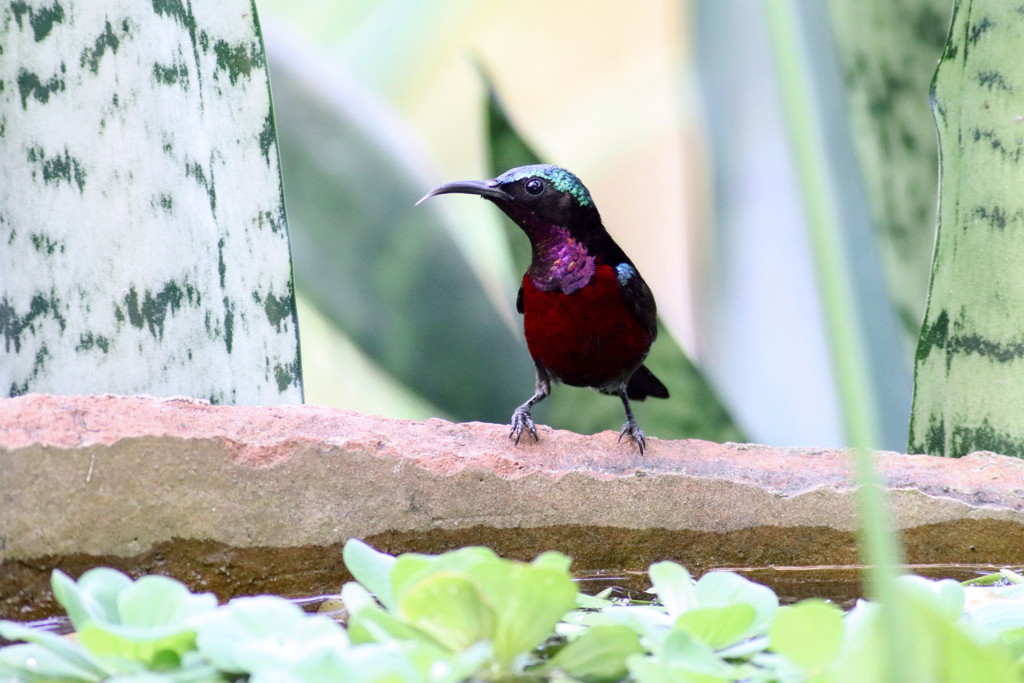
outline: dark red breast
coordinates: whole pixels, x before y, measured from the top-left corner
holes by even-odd
[[[590,283],[569,295],[556,290],[542,291],[535,288],[528,273],[523,280],[523,308],[525,336],[531,356],[545,366],[557,379],[569,385],[600,387],[627,378],[642,362],[652,343],[651,335],[626,303],[614,267],[599,263]]]

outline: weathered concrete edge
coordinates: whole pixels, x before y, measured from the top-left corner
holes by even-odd
[[[544,429],[541,443],[518,449],[507,443],[504,426],[387,420],[309,406],[285,408],[228,408],[193,402],[134,397],[35,397],[0,402],[0,423],[18,445],[9,448],[0,433],[0,561],[73,553],[132,556],[169,539],[211,540],[237,547],[291,547],[333,544],[351,537],[483,526],[498,529],[560,526],[724,532],[761,527],[824,527],[851,532],[856,525],[846,454],[840,452],[652,440],[651,455],[641,459],[605,433],[589,437]],[[959,461],[882,453],[883,472],[901,484],[890,496],[898,527],[908,529],[958,520],[997,520],[1023,525],[1020,461],[984,453]],[[909,481],[919,473],[924,484]]]

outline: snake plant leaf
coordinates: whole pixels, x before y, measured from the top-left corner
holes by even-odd
[[[950,0],[906,0],[898,3],[887,0],[835,0],[827,3],[844,78],[854,143],[866,186],[890,298],[904,327],[907,343],[916,340],[924,312],[935,232],[935,200],[938,156],[933,121],[928,114],[927,92],[948,31],[951,6]]]
[[[645,363],[669,389],[671,398],[667,400],[652,399],[633,403],[638,420],[648,434],[662,438],[699,438],[719,442],[744,440],[743,433],[733,420],[712,386],[686,355],[664,324],[659,320],[658,337]],[[617,427],[623,418],[621,405],[616,399],[588,390],[556,386],[549,397],[535,408],[535,413],[552,426],[584,433],[591,433]],[[518,132],[503,108],[494,86],[488,81],[487,118],[490,173],[496,176],[512,167],[541,163],[541,158]],[[528,240],[510,220],[502,219],[517,272],[526,272],[531,256]],[[513,293],[520,283],[508,283]]]
[[[392,121],[394,115],[355,84],[336,73],[325,74],[288,39],[269,35],[268,39],[292,235],[296,283],[305,296],[379,366],[454,419],[505,422],[532,385],[532,366],[521,350],[521,344],[494,307],[453,238],[436,203],[413,206],[432,184],[415,171],[420,159],[409,150],[408,133]]]
[[[302,391],[290,258],[274,122],[260,31],[253,0],[185,4],[169,0],[20,0],[0,8],[0,245],[0,391],[4,396],[33,392],[186,394],[218,403],[301,403]]]
[[[909,451],[957,457],[981,449],[1024,458],[1024,277],[1024,194],[1024,119],[1019,94],[1024,88],[1024,65],[1019,58],[1024,19],[1017,6],[994,0],[961,1],[955,3],[952,27],[933,82],[933,105],[940,147],[940,190],[938,231],[927,310],[917,349]]]

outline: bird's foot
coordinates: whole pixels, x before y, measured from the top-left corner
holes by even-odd
[[[643,457],[645,449],[645,437],[643,432],[635,420],[629,419],[623,426],[620,432],[619,441],[621,441],[624,436],[628,435],[634,442],[637,446],[640,454]]]
[[[518,445],[524,431],[526,431],[532,435],[535,441],[538,440],[537,432],[531,414],[529,406],[524,405],[517,408],[514,412],[511,419],[511,427],[509,437]]]

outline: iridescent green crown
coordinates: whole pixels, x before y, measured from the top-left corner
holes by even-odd
[[[571,194],[576,199],[580,206],[593,206],[593,201],[588,190],[575,174],[563,168],[552,165],[541,164],[514,168],[504,173],[496,179],[499,184],[511,183],[525,178],[538,177],[548,180],[557,191]]]

